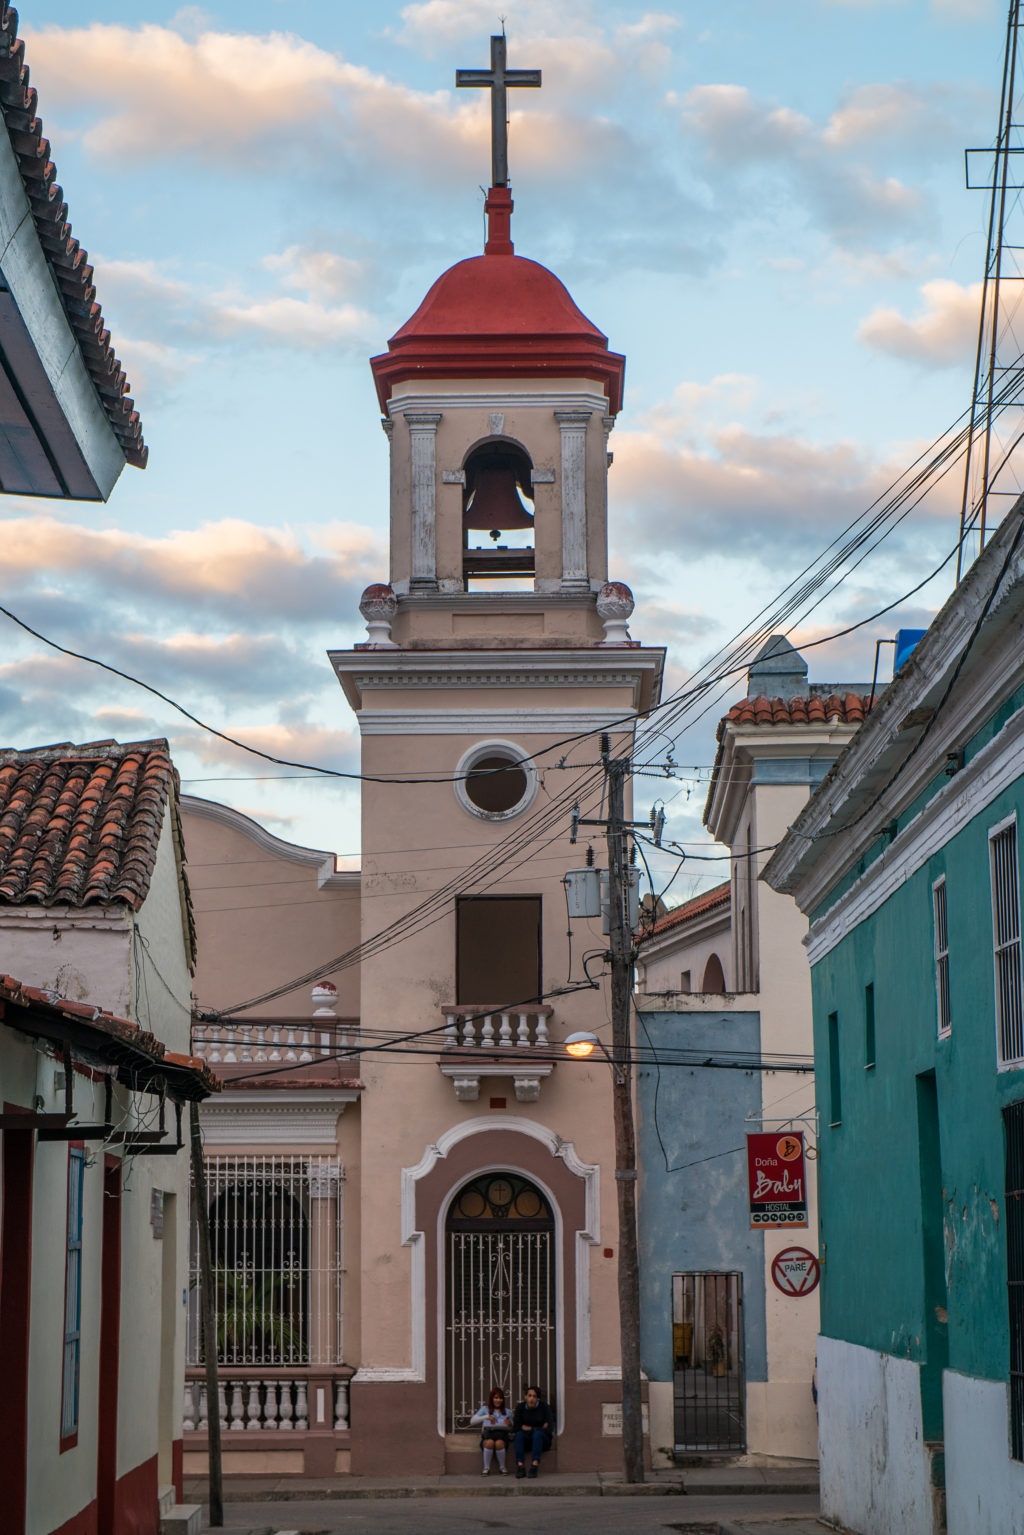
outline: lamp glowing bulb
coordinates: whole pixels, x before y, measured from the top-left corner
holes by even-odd
[[[582,1059],[590,1056],[599,1042],[594,1034],[587,1032],[577,1032],[567,1037],[564,1042],[566,1052],[572,1057]]]

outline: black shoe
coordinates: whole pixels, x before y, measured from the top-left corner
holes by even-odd
[[[526,1473],[522,1465],[518,1465],[515,1473],[516,1479],[522,1479],[525,1477]]]
[[[528,1477],[532,1479],[536,1478],[538,1474],[538,1466],[535,1464],[530,1467],[528,1473]]]

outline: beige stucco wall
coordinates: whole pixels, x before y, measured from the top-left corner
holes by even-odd
[[[325,889],[318,886],[318,873],[330,855],[296,847],[260,833],[261,829],[228,812],[224,821],[195,811],[187,797],[182,805],[187,867],[201,937],[194,987],[197,1003],[206,1009],[229,1006],[310,970],[330,956],[341,954],[359,940],[359,888],[357,875],[335,877]],[[305,984],[279,998],[246,1011],[248,1017],[308,1019],[311,1013],[310,986]],[[359,1014],[359,968],[353,965],[325,976],[338,987],[337,1014],[341,1019],[353,1019]]]
[[[637,988],[645,992],[664,992],[680,990],[680,973],[689,970],[691,977],[691,993],[700,994],[705,967],[712,954],[716,954],[721,962],[727,990],[731,985],[733,970],[732,939],[729,908],[724,906],[704,918],[681,924],[679,933],[670,932],[641,946],[637,963]]]
[[[810,1390],[819,1320],[819,1292],[796,1300],[782,1295],[770,1279],[771,1262],[780,1250],[796,1244],[817,1252],[817,1181],[815,1160],[806,1160],[809,1227],[804,1231],[769,1230],[765,1232],[766,1333],[769,1381],[765,1388],[751,1390],[748,1399],[751,1447],[772,1445],[770,1453],[812,1458],[817,1456],[817,1422]],[[757,901],[761,1026],[764,1051],[813,1056],[810,971],[802,941],[808,925],[793,900],[757,882]],[[756,845],[769,848],[781,839],[809,796],[804,786],[762,786],[754,789]],[[814,1075],[762,1074],[762,1110],[765,1121],[813,1115],[815,1098]],[[812,1118],[803,1124],[806,1145],[814,1151],[816,1140]],[[758,856],[758,871],[769,860],[769,851]]]
[[[365,1279],[362,1301],[364,1365],[406,1370],[411,1362],[410,1251],[401,1245],[401,1169],[415,1167],[446,1128],[495,1115],[543,1123],[573,1145],[582,1161],[613,1167],[610,1074],[602,1064],[559,1062],[541,1088],[539,1103],[518,1103],[509,1077],[483,1077],[477,1102],[459,1102],[434,1056],[363,1055],[361,1068],[366,1090],[362,1105],[364,1165],[374,1169],[375,1198],[361,1208]],[[441,1004],[455,1001],[455,925],[453,896],[444,897],[437,920],[417,931],[401,927],[424,896],[457,878],[461,894],[475,891],[465,870],[510,835],[518,822],[482,820],[460,806],[450,782],[395,787],[367,782],[363,789],[364,940],[395,924],[401,941],[363,965],[362,1017],[365,1029],[400,1032],[429,1031],[424,1048],[441,1048]],[[476,894],[539,894],[542,899],[543,982],[545,991],[565,985],[570,976],[563,878],[565,868],[581,866],[585,847],[569,843],[569,810],[577,782],[593,774],[575,765],[594,762],[592,740],[569,747],[567,772],[545,761],[534,805],[520,817],[524,837],[535,815],[553,811],[546,844],[478,883]],[[435,698],[420,693],[424,730],[414,737],[364,736],[363,762],[366,773],[451,774],[466,748],[485,735],[430,735],[429,714]],[[592,1248],[588,1255],[591,1289],[591,1362],[614,1367],[619,1352],[615,1265]],[[590,1028],[610,1040],[607,994],[589,990],[552,1000],[551,1039],[559,1041],[572,1030]],[[573,980],[580,976],[579,955],[606,946],[598,921],[573,923]],[[601,1226],[606,1234],[616,1229],[614,1180],[606,1176],[601,1181]],[[557,738],[530,733],[517,743],[533,753]],[[585,814],[599,814],[599,786],[581,796]],[[631,701],[624,691],[608,699],[617,713],[627,713]],[[505,1099],[500,1111],[489,1108],[492,1096]],[[533,693],[548,707],[548,689]],[[485,1136],[478,1153],[486,1159]]]

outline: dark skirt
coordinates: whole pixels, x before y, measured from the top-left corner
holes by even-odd
[[[495,1427],[486,1426],[481,1430],[480,1447],[483,1448],[485,1440],[489,1439],[500,1445],[508,1446],[511,1438],[511,1429],[499,1426]]]

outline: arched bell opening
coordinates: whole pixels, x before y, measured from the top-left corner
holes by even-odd
[[[498,580],[503,585],[509,581],[532,580],[535,571],[534,510],[531,460],[525,450],[508,440],[490,439],[472,450],[464,464],[465,484],[463,499],[463,577],[467,588],[471,581]]]

